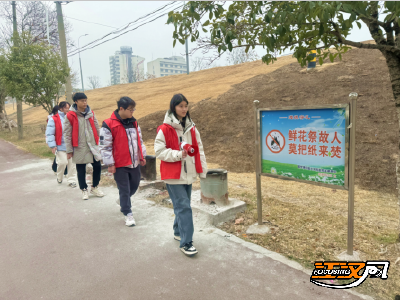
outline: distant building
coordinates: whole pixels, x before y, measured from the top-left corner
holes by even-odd
[[[174,56],[166,58],[159,58],[147,63],[147,73],[148,73],[157,77],[162,77],[172,75],[182,74],[187,72],[186,65],[186,61],[183,57],[179,56]]]
[[[120,51],[116,51],[114,56],[110,56],[109,59],[110,68],[111,84],[113,85],[117,84],[130,83],[144,80],[144,60],[146,59],[137,55],[132,55],[132,47],[123,46],[120,47]]]

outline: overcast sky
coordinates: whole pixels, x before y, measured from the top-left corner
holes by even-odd
[[[173,49],[172,42],[173,25],[166,25],[166,16],[92,49],[87,50],[81,53],[83,76],[87,85],[87,76],[98,75],[100,78],[102,86],[108,85],[110,79],[109,66],[109,56],[114,54],[122,46],[130,46],[133,50],[133,54],[141,56],[145,58],[145,72],[147,69],[147,62],[160,57],[168,57],[172,55],[184,55],[185,51],[185,47],[178,42]],[[72,26],[72,31],[69,36],[77,43],[78,39],[81,35],[88,34],[88,36],[81,37],[79,42],[81,47],[90,42],[101,37],[115,29],[108,27],[79,21],[75,19],[102,24],[113,27],[118,28],[163,6],[169,2],[165,1],[75,1],[62,6],[64,16]],[[371,39],[368,29],[364,26],[359,30],[356,25],[349,39],[355,41],[362,41]],[[70,67],[79,72],[79,63],[78,54],[69,58]],[[216,63],[221,66],[226,64],[225,58]],[[263,48],[257,49],[260,58],[263,54]],[[178,2],[173,6],[178,6],[184,2]],[[196,45],[189,43],[189,49]],[[193,56],[201,56],[200,51]],[[51,4],[55,7],[55,3]]]

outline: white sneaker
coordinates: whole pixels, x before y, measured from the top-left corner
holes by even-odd
[[[98,188],[100,187],[96,187],[94,188],[92,187],[90,192],[96,196],[99,197],[103,197],[104,195],[104,193]]]
[[[82,199],[84,200],[88,200],[89,198],[89,194],[87,190],[82,190]]]
[[[126,221],[125,225],[128,226],[136,225],[135,221],[132,214],[133,213],[129,213],[129,214],[125,216],[125,221]]]
[[[184,246],[180,248],[182,252],[188,256],[191,256],[197,254],[198,252],[194,246],[193,247],[193,242],[191,242],[184,245]]]

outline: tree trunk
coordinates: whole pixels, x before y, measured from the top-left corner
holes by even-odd
[[[10,120],[8,118],[5,107],[5,98],[2,97],[2,95],[0,95],[0,124],[3,119],[4,121],[2,122],[7,122],[8,126],[10,132],[12,132],[12,128]]]
[[[0,119],[4,118],[3,117],[3,116],[2,114],[5,109],[5,103],[3,99],[2,99],[0,95]]]
[[[391,52],[383,51],[383,54],[386,60],[389,71],[393,94],[399,123],[400,128],[400,56],[397,56]],[[399,159],[396,166],[397,182],[398,197],[399,213],[398,238],[398,242],[400,242],[400,159]],[[399,143],[399,150],[400,148],[400,141]],[[400,135],[400,129],[399,131],[399,137]]]

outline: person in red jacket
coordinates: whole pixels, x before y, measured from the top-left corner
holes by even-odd
[[[130,97],[121,97],[117,103],[118,107],[112,114],[110,118],[105,120],[100,131],[100,150],[104,164],[108,167],[108,171],[113,174],[119,190],[119,203],[121,207],[121,211],[125,216],[125,225],[130,226],[136,225],[131,208],[131,197],[138,189],[141,177],[140,167],[145,165],[146,148],[143,142],[140,128],[136,120],[132,115],[135,110],[136,104]]]
[[[76,167],[72,160],[67,158],[66,147],[63,135],[64,131],[64,120],[70,108],[70,104],[65,101],[61,101],[57,107],[58,108],[57,113],[53,113],[52,117],[48,119],[48,122],[46,130],[46,141],[48,145],[52,150],[52,152],[56,157],[56,172],[58,185],[62,183],[65,173],[65,171],[68,167],[68,172],[66,177],[69,186],[75,188],[77,179]]]
[[[197,253],[196,249],[193,245],[193,237],[194,229],[191,205],[190,204],[191,199],[192,183],[197,180],[197,175],[201,178],[206,178],[207,170],[207,165],[200,134],[190,116],[188,109],[188,101],[184,95],[177,94],[172,97],[170,104],[170,108],[165,115],[164,122],[159,128],[155,141],[154,146],[156,157],[161,160],[161,178],[165,183],[174,208],[175,220],[173,225],[174,235],[174,239],[180,241],[180,250],[186,255],[191,256]],[[189,156],[187,151],[183,149],[184,143],[188,144],[193,148],[197,149],[196,154]]]

